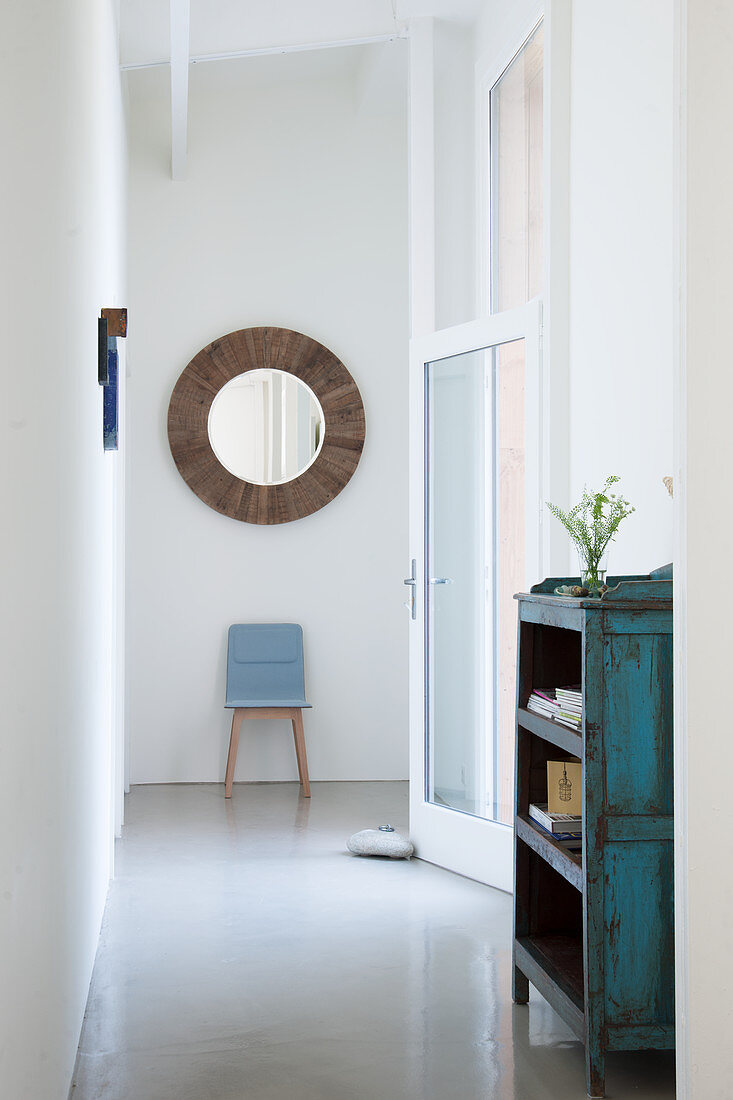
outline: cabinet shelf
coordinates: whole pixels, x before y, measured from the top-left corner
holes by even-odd
[[[582,1016],[584,1012],[584,986],[582,937],[562,934],[543,934],[518,939],[517,943],[532,957],[536,965],[561,988],[564,993],[573,1003]]]
[[[537,828],[530,817],[522,812],[516,815],[516,835],[579,891],[583,891],[583,880],[582,859],[580,855],[569,851],[559,842]]]
[[[581,758],[583,753],[583,734],[566,726],[524,708],[517,708],[517,721],[519,726],[538,736],[577,757]]]
[[[525,936],[514,941],[514,963],[555,1010],[582,1041],[586,1032],[586,1017],[583,1010],[582,983],[582,947],[580,945],[581,985],[579,990],[577,965],[573,948],[557,951],[558,945],[548,945],[548,937],[532,938]],[[571,979],[558,956],[572,956]]]

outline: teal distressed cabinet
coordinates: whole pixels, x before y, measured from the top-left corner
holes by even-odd
[[[527,1002],[531,981],[585,1045],[588,1096],[604,1096],[606,1051],[674,1047],[672,583],[668,568],[643,577],[612,577],[603,600],[554,597],[555,586],[579,581],[567,578],[549,579],[518,597],[519,638],[517,692],[515,840],[514,1001]],[[547,760],[581,759],[583,767],[583,853],[572,853],[534,824],[528,813],[529,803],[547,802]],[[579,732],[525,709],[531,690],[571,685],[582,684],[583,723]]]

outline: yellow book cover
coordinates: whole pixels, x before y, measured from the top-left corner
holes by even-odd
[[[582,766],[581,762],[565,761],[547,761],[548,813],[582,814]]]

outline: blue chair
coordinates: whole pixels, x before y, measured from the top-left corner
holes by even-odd
[[[302,713],[302,708],[311,707],[305,698],[303,645],[302,628],[298,624],[280,623],[276,624],[234,624],[229,629],[228,640],[226,708],[234,708],[225,782],[225,798],[231,798],[240,731],[244,717],[262,719],[291,719],[299,774],[304,797],[310,797],[310,791]]]

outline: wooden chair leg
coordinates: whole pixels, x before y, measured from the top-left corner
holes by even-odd
[[[311,797],[308,772],[306,750],[302,714],[302,710],[299,708],[293,712],[292,722],[298,768],[304,797]]]
[[[231,798],[233,781],[237,755],[239,738],[242,723],[244,716],[244,708],[236,708],[233,714],[231,732],[225,780],[225,798]]]
[[[293,713],[293,717],[291,717],[291,723],[295,746],[296,752],[296,758],[300,784],[302,785],[303,781],[303,771],[301,763],[300,753],[298,743],[298,734],[296,724],[296,720]]]

